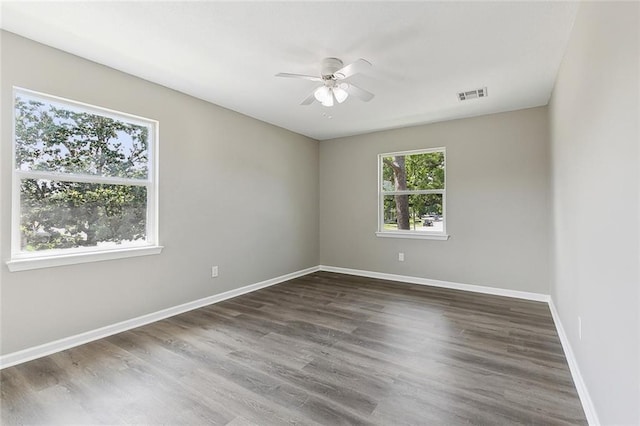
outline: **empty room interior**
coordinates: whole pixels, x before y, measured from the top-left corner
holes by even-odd
[[[0,2],[0,281],[0,424],[183,424],[260,425],[298,424],[447,425],[640,425],[640,2],[424,2],[4,1]]]

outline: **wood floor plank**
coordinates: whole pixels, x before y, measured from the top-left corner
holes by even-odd
[[[338,424],[405,425],[428,424],[464,425],[469,424],[583,425],[587,423],[547,304],[543,303],[324,272],[319,272],[0,371],[0,424],[215,424],[237,426],[296,424]]]

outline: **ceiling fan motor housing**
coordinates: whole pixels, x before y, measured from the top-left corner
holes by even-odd
[[[322,60],[321,74],[323,79],[334,79],[334,73],[342,68],[343,68],[343,63],[340,59],[336,58],[326,58]]]

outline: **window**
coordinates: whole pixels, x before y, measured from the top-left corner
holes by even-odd
[[[435,148],[422,150],[387,153],[378,155],[379,179],[378,188],[379,222],[377,235],[383,237],[440,239],[447,239],[445,206],[446,202],[445,175],[445,148]]]
[[[12,255],[8,265],[11,271],[131,256],[159,253],[157,230],[157,122],[14,87],[14,155],[12,201]]]

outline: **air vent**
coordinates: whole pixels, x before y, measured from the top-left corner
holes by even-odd
[[[462,101],[478,98],[482,98],[488,96],[487,89],[486,87],[482,88],[481,88],[469,91],[459,92],[458,95],[459,100]]]

